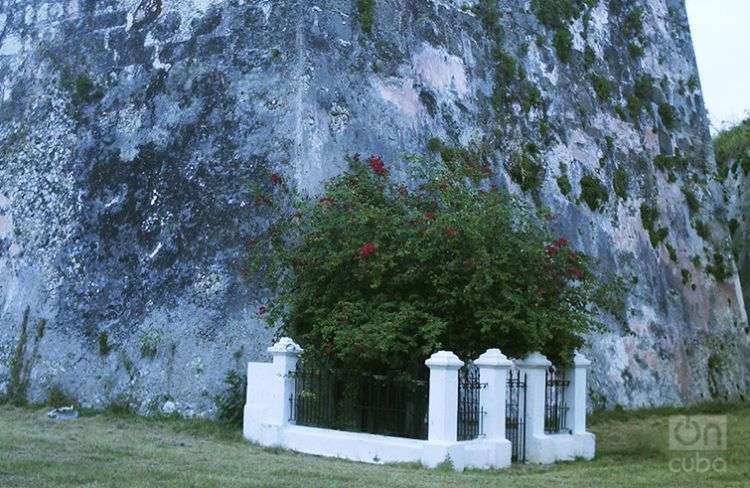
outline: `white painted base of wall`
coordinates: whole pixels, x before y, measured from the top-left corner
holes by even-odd
[[[469,441],[444,443],[351,432],[292,425],[275,425],[256,421],[268,413],[266,406],[255,404],[247,404],[244,413],[244,437],[265,447],[280,447],[303,453],[377,464],[390,463],[420,463],[427,468],[434,468],[449,459],[455,470],[462,471],[467,468],[486,469],[492,468],[497,469],[508,467],[511,463],[511,443],[505,439],[496,441],[484,439]]]
[[[571,461],[577,458],[582,458],[588,460],[593,459],[595,454],[595,435],[589,432],[584,433],[564,434],[559,434],[536,436],[527,439],[526,452],[526,458],[528,463],[549,464],[559,461]]]

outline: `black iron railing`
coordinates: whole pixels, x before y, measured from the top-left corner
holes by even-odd
[[[428,403],[428,392],[427,369],[418,380],[409,378],[403,373],[366,374],[301,364],[290,375],[294,382],[293,392],[289,399],[290,407],[290,421],[299,425],[420,439],[427,439]]]
[[[569,432],[566,424],[566,420],[568,409],[566,398],[566,392],[570,382],[566,377],[565,369],[552,366],[547,371],[546,375],[545,406],[545,433],[549,434],[565,432]]]
[[[517,462],[525,462],[526,458],[525,449],[525,436],[526,432],[525,428],[526,408],[526,375],[519,370],[511,369],[509,372],[506,391],[506,438],[511,442],[512,450],[512,461]]]
[[[483,435],[483,422],[484,412],[481,407],[480,401],[481,391],[487,385],[480,382],[480,377],[479,368],[471,362],[459,370],[458,381],[458,414],[457,437],[459,441],[462,441],[475,439]]]

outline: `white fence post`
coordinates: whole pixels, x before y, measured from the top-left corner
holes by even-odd
[[[484,434],[487,439],[505,439],[505,407],[507,379],[507,373],[513,364],[499,349],[490,349],[481,355],[474,363],[480,370],[480,382],[485,386],[481,391],[480,402],[484,415]]]
[[[525,438],[526,458],[528,462],[537,463],[550,463],[555,461],[555,454],[544,445],[547,437],[544,424],[545,418],[546,371],[552,363],[543,355],[536,351],[515,364],[526,374],[526,397]]]
[[[581,354],[577,352],[574,357],[572,365],[568,371],[569,384],[565,395],[568,400],[568,409],[566,423],[573,434],[582,434],[586,432],[586,418],[587,410],[586,406],[587,394],[587,372],[591,362]]]
[[[272,407],[270,414],[269,422],[278,425],[288,425],[291,411],[289,399],[293,393],[294,385],[294,381],[288,374],[296,370],[298,359],[302,351],[301,347],[288,337],[283,337],[275,344],[268,348],[268,352],[272,354],[273,358],[272,364],[273,378],[273,385],[268,393],[270,397]]]
[[[458,371],[464,364],[454,353],[447,351],[438,351],[424,362],[430,368],[429,391],[428,440],[439,442],[456,442],[457,438],[458,379]]]
[[[505,467],[511,465],[512,448],[511,443],[506,438],[506,393],[508,373],[513,364],[499,349],[489,349],[478,358],[474,364],[479,368],[480,376],[480,381],[484,386],[480,393],[480,401],[483,417],[484,434],[486,439],[496,444],[492,467],[497,468]]]

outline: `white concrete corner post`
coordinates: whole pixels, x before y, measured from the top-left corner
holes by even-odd
[[[586,417],[587,411],[586,407],[587,391],[587,372],[591,362],[578,352],[574,357],[572,366],[568,369],[567,374],[569,381],[568,387],[565,396],[568,402],[568,409],[566,423],[571,432],[575,434],[586,433]]]
[[[283,338],[267,350],[273,357],[273,362],[249,362],[247,368],[247,382],[246,401],[244,409],[243,432],[244,437],[251,441],[266,446],[282,445],[283,428],[288,424],[290,410],[289,400],[294,384],[288,373],[296,369],[298,357],[302,350],[295,342],[288,338]]]
[[[273,384],[273,389],[269,393],[274,406],[272,416],[268,419],[269,423],[282,426],[289,423],[291,411],[291,405],[289,400],[293,394],[294,386],[294,379],[289,375],[296,370],[296,368],[299,356],[302,352],[302,348],[291,339],[287,337],[283,337],[275,344],[267,349],[272,356]]]
[[[440,351],[433,354],[425,363],[430,370],[429,383],[428,418],[428,441],[423,452],[422,461],[423,465],[433,468],[446,461],[451,460],[456,470],[463,470],[464,462],[457,449],[458,407],[458,370],[465,364],[454,353],[447,351]]]
[[[552,364],[545,356],[538,352],[534,352],[522,360],[516,362],[519,368],[526,376],[526,400],[525,435],[526,460],[531,463],[551,463],[555,461],[555,453],[550,449],[546,449],[545,418],[546,371]]]
[[[491,464],[493,468],[501,468],[511,466],[512,448],[510,441],[506,439],[506,390],[509,370],[514,364],[498,349],[489,349],[478,358],[474,364],[479,368],[480,376],[480,382],[485,385],[480,394],[480,403],[483,414],[483,431],[486,441],[495,443],[495,452]]]
[[[428,440],[432,442],[456,442],[457,438],[458,377],[458,370],[465,364],[454,353],[447,351],[441,351],[432,355],[425,363],[430,368],[429,393]]]
[[[575,438],[576,450],[575,455],[590,459],[594,458],[595,450],[595,435],[586,431],[587,401],[587,375],[591,362],[584,356],[576,351],[572,363],[567,372],[569,383],[565,395],[568,405],[566,424]]]

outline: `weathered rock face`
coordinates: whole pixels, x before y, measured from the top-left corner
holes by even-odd
[[[728,226],[730,230],[733,255],[737,264],[739,279],[744,285],[742,289],[746,309],[750,314],[750,246],[750,118],[737,126],[721,134],[716,140],[717,158],[720,174],[725,175],[724,184],[726,206],[729,210],[728,219]],[[718,156],[721,152],[726,161],[718,161]]]
[[[607,317],[612,330],[592,339],[592,396],[598,406],[663,404],[742,395],[748,388],[748,340],[743,299],[728,243],[724,203],[713,175],[715,168],[684,7],[680,0],[570,2],[570,11],[553,8],[566,2],[439,0],[376,0],[373,12],[354,0],[184,0],[66,1],[0,0],[0,392],[40,400],[55,386],[95,407],[126,399],[146,412],[171,400],[182,413],[211,413],[225,373],[263,355],[272,335],[254,314],[264,297],[239,277],[255,214],[250,186],[264,184],[267,171],[278,171],[311,192],[342,168],[345,152],[380,153],[395,168],[406,166],[404,153],[424,153],[431,136],[451,146],[474,146],[490,156],[501,184],[550,209],[561,234],[633,283],[621,317]],[[716,281],[714,255],[723,255],[730,277]],[[699,203],[687,208],[685,188]]]

